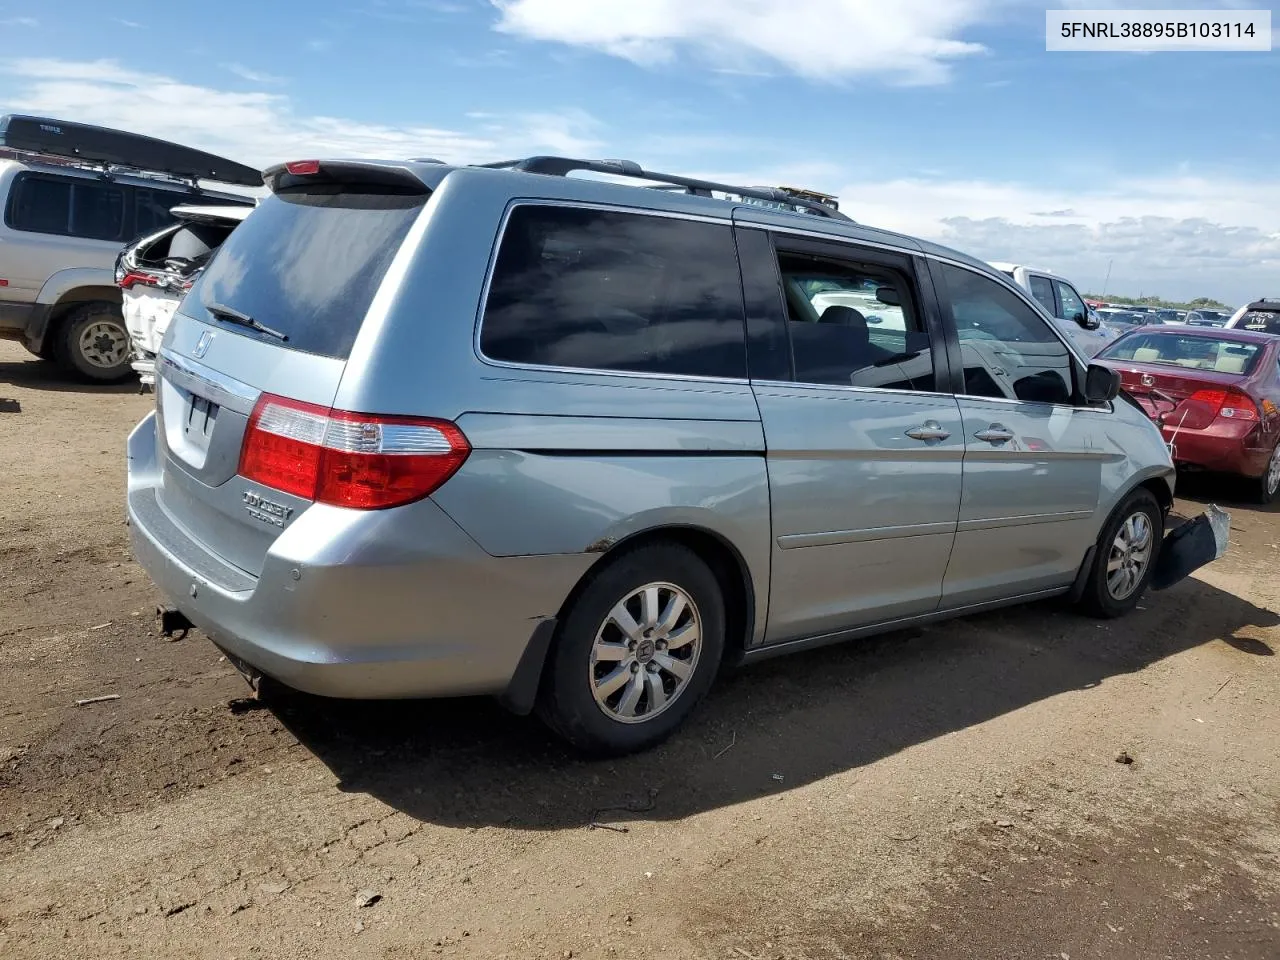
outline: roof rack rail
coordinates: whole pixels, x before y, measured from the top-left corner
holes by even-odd
[[[849,217],[839,211],[835,197],[817,192],[785,187],[746,187],[645,170],[637,162],[626,160],[586,160],[555,156],[537,156],[523,159],[480,164],[481,167],[564,177],[573,172],[586,171],[650,181],[662,189],[680,188],[693,195],[709,197],[715,192],[731,194],[749,201],[760,201],[798,209],[810,214],[849,221]]]

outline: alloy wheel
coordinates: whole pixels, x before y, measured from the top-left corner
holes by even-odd
[[[1265,479],[1267,496],[1274,496],[1280,487],[1280,444],[1277,444],[1269,462],[1267,473]]]
[[[647,722],[669,708],[683,694],[697,666],[703,645],[702,619],[696,605],[688,592],[673,584],[654,581],[635,590],[615,604],[597,631],[589,663],[589,680],[597,706],[613,720],[625,723]]]
[[[1150,518],[1145,512],[1139,511],[1130,515],[1120,527],[1111,545],[1106,571],[1108,592],[1114,600],[1123,601],[1130,597],[1138,587],[1151,561],[1153,542],[1153,526]]]
[[[87,324],[80,334],[78,343],[80,352],[87,362],[96,367],[107,369],[116,368],[128,358],[129,342],[127,333],[119,324],[109,321],[101,320]]]

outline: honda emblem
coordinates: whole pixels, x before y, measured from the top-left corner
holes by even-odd
[[[1155,379],[1153,375],[1149,374],[1143,374],[1141,378],[1141,382],[1144,387],[1153,387],[1155,384]]]
[[[203,358],[206,354],[213,339],[213,333],[209,331],[203,331],[192,351],[193,357],[197,359]]]

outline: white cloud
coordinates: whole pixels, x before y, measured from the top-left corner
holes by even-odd
[[[828,162],[808,160],[747,170],[684,165],[689,175],[730,183],[808,187],[837,194],[842,210],[859,223],[937,242],[985,260],[1005,260],[1053,270],[1098,293],[1112,260],[1111,294],[1155,294],[1186,299],[1210,295],[1234,304],[1265,295],[1280,298],[1280,230],[1273,213],[1280,205],[1280,178],[1260,180],[1184,175],[1135,179],[1098,177],[1094,188],[1071,190],[1023,183],[949,179],[943,176],[884,179],[857,178],[847,168]]]
[[[286,78],[268,73],[255,70],[238,63],[232,62],[220,65],[225,69],[242,78],[251,82],[272,84],[284,82]]]
[[[0,19],[0,27],[20,27],[35,28],[39,26],[39,21],[35,18],[24,16],[10,18]]]
[[[981,45],[960,39],[965,29],[988,18],[1008,0],[702,0],[491,0],[500,12],[499,30],[540,40],[592,48],[645,65],[666,63],[687,49],[713,61],[721,69],[755,72],[770,62],[814,80],[834,81],[849,77],[875,75],[910,83],[935,83],[947,80],[951,61],[985,52]]]
[[[714,70],[723,75],[768,76],[775,67],[822,83],[873,76],[907,84],[930,84],[948,81],[954,62],[986,53],[986,48],[965,35],[974,28],[1017,18],[1019,22],[1038,20],[1043,31],[1044,0],[488,0],[499,12],[498,30],[518,36],[596,50],[648,66],[667,64],[690,52],[710,62]],[[1255,0],[1055,0],[1047,6],[1086,9],[1195,7],[1200,9],[1261,7]]]
[[[593,137],[598,123],[579,109],[558,113],[549,110],[531,115],[491,115],[467,131],[420,125],[393,125],[302,113],[288,96],[274,92],[236,92],[185,83],[168,76],[143,72],[110,60],[79,62],[49,59],[21,59],[0,64],[0,73],[16,77],[19,87],[4,98],[15,111],[65,118],[132,130],[212,151],[238,161],[263,166],[289,159],[316,155],[379,158],[426,156],[465,162],[510,158],[537,151],[596,152],[601,146]]]
[[[1268,290],[1280,296],[1280,234],[1270,213],[1280,202],[1280,179],[1264,182],[1182,176],[1118,181],[1089,190],[1069,191],[988,182],[908,179],[850,185],[839,191],[843,209],[862,223],[932,239],[980,257],[1038,265],[1062,273],[1097,292],[1112,260],[1111,293],[1155,293],[1169,297],[1216,296],[1234,302],[1257,297]]]

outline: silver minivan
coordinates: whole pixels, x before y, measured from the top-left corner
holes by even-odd
[[[821,199],[652,174],[628,162],[537,159],[490,168],[407,162],[295,162],[267,171],[270,194],[226,241],[181,305],[159,350],[156,409],[129,436],[128,513],[136,555],[172,602],[168,623],[199,626],[251,680],[264,676],[316,694],[357,699],[494,695],[515,712],[535,711],[580,749],[621,754],[660,742],[689,715],[723,666],[1007,604],[1064,594],[1108,618],[1132,610],[1148,585],[1172,499],[1174,468],[1159,432],[1105,368],[1088,365],[1014,284],[980,261],[932,244],[856,224]],[[565,175],[576,172],[627,174],[634,184]]]

